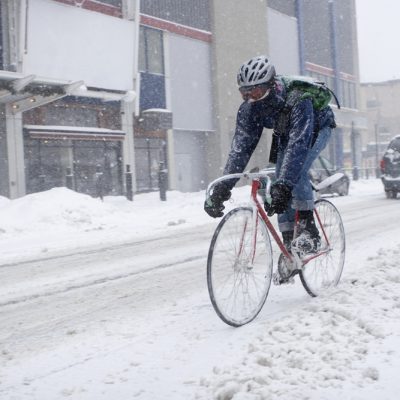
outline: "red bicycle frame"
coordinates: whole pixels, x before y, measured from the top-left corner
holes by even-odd
[[[294,256],[288,252],[279,235],[270,221],[263,207],[257,197],[257,194],[260,187],[260,182],[257,178],[252,180],[251,196],[259,214],[265,223],[269,231],[273,237],[281,251],[284,255],[290,262],[294,262]],[[330,245],[329,241],[319,215],[316,209],[313,209],[327,244],[327,250],[322,251],[301,260],[302,265],[306,264],[313,259],[325,254],[329,251]],[[295,222],[297,225],[299,217],[296,210]],[[253,242],[256,243],[256,241]]]

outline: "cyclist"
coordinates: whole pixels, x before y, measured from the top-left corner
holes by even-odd
[[[328,143],[332,130],[336,125],[332,109],[328,106],[320,110],[314,109],[311,98],[301,99],[288,110],[288,94],[281,76],[276,74],[274,66],[266,56],[257,56],[244,63],[240,68],[237,77],[240,92],[244,101],[237,112],[236,128],[228,158],[222,174],[242,173],[258,143],[264,128],[273,129],[273,143],[269,159],[276,164],[276,180],[271,187],[271,204],[265,206],[269,216],[278,213],[278,222],[285,246],[289,249],[295,246],[306,252],[315,252],[320,245],[320,239],[313,215],[314,204],[312,187],[309,179],[308,172],[313,162]],[[224,202],[231,197],[231,190],[238,180],[234,179],[216,184],[210,197],[205,201],[204,210],[214,218],[223,216]],[[295,210],[299,210],[299,236],[293,241]]]

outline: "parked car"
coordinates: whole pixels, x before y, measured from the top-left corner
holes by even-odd
[[[319,156],[314,162],[310,170],[310,177],[313,183],[317,185],[325,179],[335,174],[336,173],[340,172],[344,175],[331,185],[319,191],[322,194],[337,194],[341,196],[348,195],[349,192],[350,180],[349,176],[343,171],[339,169],[334,168],[330,161],[323,156]],[[268,166],[262,170],[266,171],[273,181],[275,179],[275,166],[272,164],[268,164]]]
[[[337,194],[340,196],[348,195],[349,191],[350,181],[349,177],[343,170],[335,168],[328,159],[320,155],[314,162],[310,170],[310,175],[312,180],[314,184],[319,184],[320,182],[336,173],[340,172],[344,175],[342,177],[331,185],[324,189],[319,191],[322,194]]]
[[[381,173],[382,173],[381,178],[387,198],[396,198],[397,194],[400,190],[400,135],[393,138],[390,142],[386,151],[380,163]]]

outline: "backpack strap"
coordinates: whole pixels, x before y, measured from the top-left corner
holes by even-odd
[[[341,110],[341,106],[338,99],[336,95],[330,88],[326,86],[327,90],[331,93],[335,100],[336,104],[339,110],[340,108]]]
[[[296,103],[304,97],[304,93],[298,90],[294,89],[289,92],[286,99],[285,104],[279,115],[275,126],[273,132],[272,141],[269,159],[270,163],[276,164],[277,160],[279,137],[285,133],[289,121],[291,112]]]
[[[290,118],[290,114],[293,108],[296,104],[298,102],[304,98],[304,93],[296,89],[289,92],[286,99],[285,104],[279,115],[274,131],[278,136],[282,135],[285,131]]]

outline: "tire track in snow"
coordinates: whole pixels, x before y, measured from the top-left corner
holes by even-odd
[[[89,249],[69,250],[58,252],[58,254],[44,257],[37,257],[26,260],[20,260],[10,263],[0,264],[0,269],[28,265],[35,263],[60,260],[65,259],[69,259],[73,257],[96,255],[109,252],[118,251],[126,249],[138,248],[148,244],[157,243],[157,248],[165,242],[167,243],[172,241],[174,242],[182,238],[186,240],[191,236],[198,238],[198,235],[209,235],[210,229],[210,224],[205,225],[194,228],[193,227],[178,231],[172,234],[153,237],[142,240],[138,240],[105,246],[97,246]]]
[[[190,257],[169,263],[161,264],[142,270],[111,276],[101,278],[91,281],[77,284],[58,289],[17,298],[5,301],[0,303],[0,307],[5,307],[10,305],[14,305],[45,297],[62,294],[76,290],[109,283],[115,281],[132,277],[136,275],[141,275],[149,273],[155,270],[167,269],[176,266],[190,262],[207,258],[203,255],[199,256]]]

